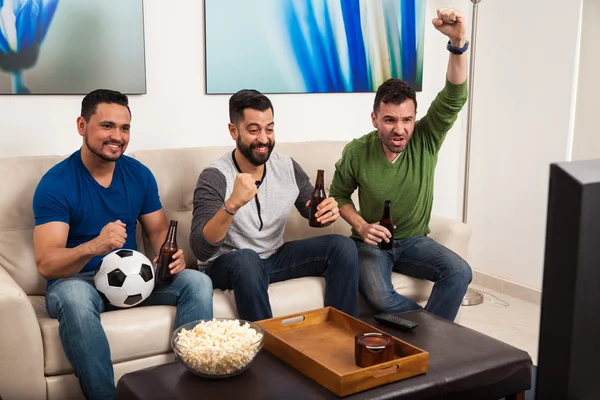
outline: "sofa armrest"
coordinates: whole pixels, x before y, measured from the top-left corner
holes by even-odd
[[[429,237],[453,251],[466,260],[468,253],[468,249],[471,237],[472,231],[470,227],[462,222],[432,215],[429,226],[431,231]]]
[[[22,399],[46,399],[46,383],[44,375],[44,360],[41,333],[37,318],[29,298],[4,268],[0,266],[0,361],[0,396],[3,400]]]

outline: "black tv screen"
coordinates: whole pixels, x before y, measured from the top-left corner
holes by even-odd
[[[546,234],[546,242],[540,329],[538,367],[536,399],[572,399],[577,400],[600,399],[600,378],[597,367],[600,353],[600,160],[551,164]]]

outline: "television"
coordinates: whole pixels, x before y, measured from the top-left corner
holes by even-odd
[[[572,399],[577,400],[600,399],[600,386],[595,379],[600,379],[596,364],[600,358],[600,159],[552,164],[550,170],[543,284],[536,391],[536,399]]]

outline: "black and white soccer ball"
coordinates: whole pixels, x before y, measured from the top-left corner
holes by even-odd
[[[110,303],[115,306],[125,308],[134,306],[140,303],[150,295],[155,285],[155,275],[153,266],[149,259],[143,254],[134,250],[124,249],[120,249],[107,254],[101,261],[96,270],[94,278],[95,285],[98,291],[104,294]]]

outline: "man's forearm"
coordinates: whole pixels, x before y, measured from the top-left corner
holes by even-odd
[[[465,53],[458,55],[450,53],[447,73],[447,78],[451,83],[456,84],[461,84],[465,82],[467,78],[467,53]],[[455,47],[462,48],[466,42],[466,37],[465,39],[455,40],[451,40],[451,45]]]
[[[349,203],[351,204],[346,204],[340,208],[340,214],[345,221],[349,224],[357,231],[364,225],[368,223],[363,218],[356,210],[353,204]]]
[[[204,236],[210,243],[214,244],[219,242],[224,239],[231,224],[233,220],[233,215],[230,214],[222,208],[205,224],[202,232]],[[235,213],[239,210],[230,205],[226,202],[225,207],[230,211]]]
[[[166,224],[165,228],[157,232],[152,235],[148,235],[148,239],[150,242],[152,246],[155,255],[158,256],[160,252],[160,250],[165,240],[168,233],[169,226],[167,225]]]
[[[73,248],[53,248],[45,249],[43,257],[37,261],[38,269],[43,277],[48,280],[70,277],[80,272],[83,268],[95,255],[92,242],[87,242]]]

